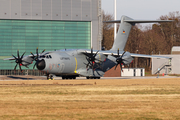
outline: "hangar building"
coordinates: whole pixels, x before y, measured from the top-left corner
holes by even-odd
[[[101,27],[102,22],[101,13],[101,0],[0,0],[0,52],[0,74],[5,75],[14,74],[14,67],[16,64],[15,62],[5,61],[2,59],[12,57],[11,54],[17,56],[17,50],[19,50],[21,55],[26,51],[25,55],[29,55],[31,52],[35,53],[38,46],[40,53],[44,48],[46,51],[50,51],[58,49],[75,49],[81,48],[90,49],[93,45],[93,49],[101,49],[101,38],[102,40]],[[32,69],[33,65],[31,65],[29,69]],[[18,70],[15,74],[19,74]],[[28,68],[23,67],[24,70]],[[29,74],[34,74],[33,72]]]

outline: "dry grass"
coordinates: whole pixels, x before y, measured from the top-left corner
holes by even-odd
[[[168,120],[180,119],[180,78],[174,78],[170,79],[127,79],[125,80],[121,79],[109,80],[105,79],[97,80],[61,80],[49,81],[39,80],[35,81],[31,80],[27,81],[26,80],[20,81],[0,81],[0,119],[65,119],[69,120],[100,119],[106,120],[113,119],[117,120],[121,119],[130,120],[134,119],[139,120],[159,120],[163,119]],[[94,84],[96,81],[96,85]],[[13,85],[6,85],[11,84]]]

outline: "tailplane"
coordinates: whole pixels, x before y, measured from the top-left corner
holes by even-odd
[[[172,22],[172,20],[135,20],[131,18],[126,16],[122,16],[121,19],[122,20],[109,21],[105,21],[103,22],[112,23],[121,23],[119,27],[118,32],[115,39],[114,38],[113,48],[112,46],[111,50],[115,50],[119,49],[120,51],[124,51],[124,49],[126,45],[127,40],[132,26],[133,26],[137,23],[147,23],[162,22]]]

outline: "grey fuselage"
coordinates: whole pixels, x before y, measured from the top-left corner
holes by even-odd
[[[117,64],[116,61],[116,57],[109,55],[107,55],[107,56],[100,53],[97,54],[93,70],[96,73],[91,73],[92,69],[89,65],[89,67],[87,67],[88,62],[88,58],[85,54],[81,52],[77,49],[78,50],[60,50],[47,53],[43,56],[43,53],[39,59],[40,60],[44,59],[45,63],[44,69],[39,69],[49,74],[53,74],[59,76],[70,75],[74,75],[91,76],[103,76],[105,72],[113,67]],[[131,59],[129,63],[128,61],[128,64],[133,60]],[[121,54],[123,52],[122,50]],[[90,70],[89,71],[89,72],[86,71]],[[126,54],[128,54],[127,52]]]

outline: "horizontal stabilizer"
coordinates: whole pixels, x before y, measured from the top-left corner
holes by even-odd
[[[173,20],[123,20],[123,22],[134,23],[149,23],[162,22],[173,22]],[[121,23],[121,20],[114,20],[110,21],[104,21],[102,22],[109,23]]]

